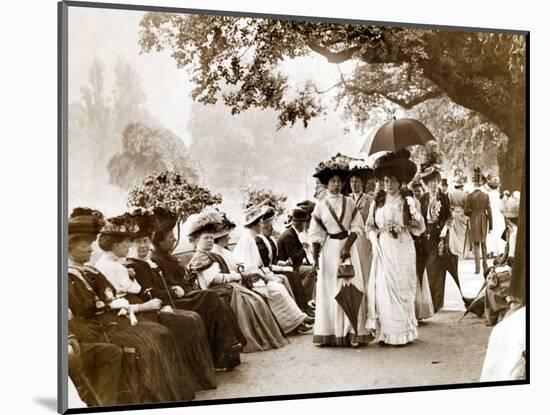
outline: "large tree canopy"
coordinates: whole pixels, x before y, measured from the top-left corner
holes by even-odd
[[[366,122],[371,111],[379,107],[382,102],[410,109],[427,100],[444,95],[459,105],[476,112],[497,126],[509,139],[499,158],[499,166],[504,186],[511,189],[519,188],[524,158],[525,122],[525,36],[518,35],[415,29],[392,27],[218,16],[147,13],[143,18],[140,42],[143,52],[169,49],[178,66],[189,68],[195,86],[193,97],[204,104],[214,103],[221,98],[234,114],[252,107],[271,108],[279,112],[279,126],[294,125],[298,120],[307,125],[311,119],[320,115],[327,108],[323,98],[328,90],[335,90],[338,100],[358,122]],[[322,90],[311,81],[296,88],[282,72],[279,65],[287,60],[305,56],[313,53],[321,55],[334,65],[353,60],[355,66],[351,76],[342,72],[339,80],[332,87]]]

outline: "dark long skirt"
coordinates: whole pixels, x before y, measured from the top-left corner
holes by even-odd
[[[282,272],[282,274],[286,276],[288,280],[296,303],[300,309],[305,312],[309,309],[307,302],[308,301],[305,289],[302,283],[301,277],[297,272],[293,271],[291,272]]]
[[[190,370],[196,383],[197,389],[212,389],[216,387],[216,381],[213,361],[208,342],[205,328],[200,316],[196,313],[192,311],[175,309],[174,312],[159,312],[159,319],[162,324],[170,329],[176,338],[185,367]]]
[[[122,360],[123,374],[121,380],[123,384],[118,404],[161,402],[185,400],[190,400],[194,398],[194,386],[189,382],[190,374],[185,371],[175,338],[167,328],[159,324],[143,319],[134,327],[130,325],[129,320],[125,317],[117,317],[114,313],[110,312],[91,319],[77,318],[71,326],[71,330],[81,342],[91,343],[102,342],[115,344],[123,350]]]
[[[178,349],[184,365],[185,372],[191,375],[189,381],[194,387],[195,391],[203,389],[211,389],[216,388],[216,382],[213,362],[206,336],[206,331],[200,316],[196,313],[192,311],[175,309],[173,313],[165,312],[148,312],[136,314],[138,319],[147,319],[159,323],[168,328],[176,338]],[[132,304],[139,304],[144,303],[139,296],[131,294],[126,294],[125,298]]]
[[[434,309],[434,313],[444,306],[444,300],[446,273],[449,272],[461,292],[461,289],[458,274],[458,257],[448,252],[445,256],[440,256],[438,251],[439,237],[441,230],[437,225],[428,224],[426,232],[421,236],[422,240],[422,246],[420,258],[420,262],[417,262],[417,275],[421,277],[425,268],[426,270]]]
[[[194,311],[199,314],[205,326],[207,337],[215,368],[232,368],[240,364],[240,352],[241,348],[236,347],[239,342],[244,347],[246,341],[238,325],[237,320],[233,312],[229,303],[223,300],[215,290],[203,290],[201,291],[192,291],[178,299],[173,299],[175,307],[179,309]]]

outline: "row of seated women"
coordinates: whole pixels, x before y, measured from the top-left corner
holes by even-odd
[[[216,387],[215,371],[228,371],[240,364],[240,353],[267,350],[284,346],[286,334],[295,332],[304,333],[311,329],[313,318],[297,306],[292,292],[281,282],[289,280],[282,275],[278,276],[259,263],[236,264],[226,246],[231,226],[226,226],[219,216],[206,213],[191,217],[187,224],[188,236],[198,247],[186,270],[172,254],[175,243],[174,229],[177,218],[161,210],[154,215],[141,214],[125,215],[105,221],[99,212],[77,207],[69,219],[69,330],[69,374],[86,405],[109,405],[190,400],[198,390]],[[89,263],[95,240],[103,253],[92,267]],[[254,211],[261,217],[269,210],[262,209]]]

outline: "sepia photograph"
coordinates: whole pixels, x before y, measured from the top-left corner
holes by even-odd
[[[70,412],[288,399],[529,383],[528,282],[529,142],[528,130],[529,32],[507,28],[491,29],[342,19],[90,3],[59,2],[60,200],[59,345],[59,413]]]

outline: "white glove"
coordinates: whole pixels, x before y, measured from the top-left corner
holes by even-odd
[[[183,297],[185,294],[185,293],[182,287],[178,286],[173,286],[172,289],[176,297],[179,298]]]
[[[129,308],[129,301],[124,298],[118,298],[113,300],[112,300],[109,305],[110,308],[113,309],[124,309]]]
[[[447,234],[448,228],[446,224],[441,231],[440,236],[441,237],[445,237]]]

